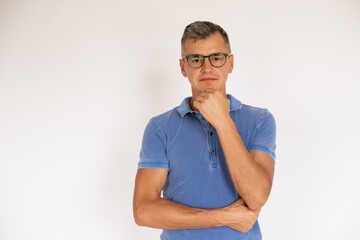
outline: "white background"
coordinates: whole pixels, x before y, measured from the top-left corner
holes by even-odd
[[[360,1],[336,0],[211,1],[134,1],[130,2],[101,0],[80,1],[0,0],[0,240],[88,239],[159,239],[160,230],[135,226],[132,215],[132,195],[143,129],[150,118],[176,106],[191,93],[187,79],[182,77],[178,65],[180,54],[180,38],[186,25],[196,20],[209,20],[221,25],[228,32],[235,59],[235,68],[228,80],[228,91],[244,103],[269,109],[276,118],[278,129],[276,171],[272,193],[259,218],[264,239],[360,239],[358,216],[360,212],[359,175],[360,97]]]

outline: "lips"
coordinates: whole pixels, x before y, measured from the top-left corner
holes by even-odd
[[[199,80],[201,81],[205,81],[205,82],[209,81],[213,81],[217,79],[216,78],[210,77],[204,77]]]

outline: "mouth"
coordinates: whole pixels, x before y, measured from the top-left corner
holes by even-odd
[[[204,77],[200,79],[200,81],[207,82],[209,82],[217,80],[216,78],[208,77]]]

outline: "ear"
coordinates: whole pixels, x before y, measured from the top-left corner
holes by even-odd
[[[181,70],[183,76],[186,77],[187,77],[187,75],[185,69],[185,64],[184,60],[180,59],[179,58],[179,63]]]
[[[229,55],[229,62],[230,64],[228,73],[232,73],[234,65],[234,56],[233,53],[230,57]]]

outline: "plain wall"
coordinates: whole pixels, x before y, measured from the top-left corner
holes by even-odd
[[[132,197],[143,130],[150,118],[179,105],[183,98],[191,95],[188,80],[182,76],[179,67],[181,34],[186,25],[197,20],[209,20],[219,24],[228,32],[235,60],[234,72],[229,76],[227,90],[245,104],[268,108],[277,121],[277,155],[275,175],[272,193],[259,218],[264,239],[302,239],[360,239],[358,215],[360,211],[359,174],[360,97],[360,2],[347,0],[303,0],[246,1],[242,0],[216,1],[89,1],[1,0],[0,5],[0,239],[8,240],[83,239],[159,239],[160,230],[139,227],[134,223],[132,213]]]

